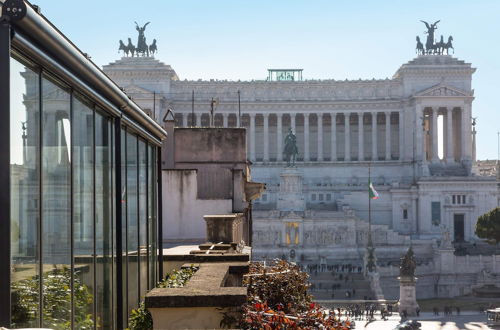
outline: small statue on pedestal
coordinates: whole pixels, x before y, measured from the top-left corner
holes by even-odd
[[[414,277],[415,275],[416,262],[414,258],[414,254],[411,245],[410,247],[405,255],[401,259],[400,272],[400,276],[403,277],[403,276],[410,277]]]

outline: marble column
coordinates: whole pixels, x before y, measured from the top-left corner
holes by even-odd
[[[364,159],[364,129],[363,116],[363,112],[358,112],[358,157],[358,161],[363,161]]]
[[[296,135],[296,114],[294,113],[290,113],[290,120],[292,132]]]
[[[265,161],[265,162],[269,161],[269,114],[264,112],[263,117],[263,128],[264,132],[263,137],[263,152],[264,150],[263,161]]]
[[[197,127],[201,127],[201,124],[202,114],[196,114],[196,125]]]
[[[405,133],[404,126],[404,110],[403,110],[398,113],[398,123],[399,143],[399,160],[404,160],[405,158],[405,151],[404,144],[405,146],[404,137],[404,131]]]
[[[446,148],[446,161],[449,163],[454,162],[453,149],[453,123],[452,121],[453,107],[448,107],[446,110],[446,143],[447,141]]]
[[[282,128],[282,115],[281,113],[277,113],[276,115],[277,119],[277,130],[276,128],[277,136],[277,146],[276,151],[277,149],[277,155],[276,157],[277,161],[282,161],[283,159],[282,140],[283,135]]]
[[[336,113],[331,113],[331,161],[336,161],[337,159],[337,144],[336,133],[337,135],[336,128]]]
[[[318,113],[317,116],[318,139],[318,143],[317,160],[319,161],[323,161],[323,113]]]
[[[229,114],[227,113],[222,113],[223,119],[223,127],[227,128],[228,126],[228,118]]]
[[[372,161],[377,161],[378,159],[378,151],[377,132],[377,112],[373,112],[371,113],[372,127]]]
[[[438,114],[439,108],[433,106],[432,111],[432,162],[439,162],[438,145]]]
[[[309,128],[309,113],[304,113],[304,157],[304,161],[308,161],[310,160],[309,149],[309,133],[310,135]]]
[[[351,143],[350,138],[350,113],[344,113],[345,136],[345,155],[344,160],[346,161],[350,161],[351,159],[351,152],[350,147]]]
[[[239,115],[237,113],[236,118],[236,127],[241,127],[241,119]]]
[[[256,151],[255,144],[255,118],[256,114],[255,113],[251,113],[249,114],[250,124],[250,159],[251,161],[255,161],[255,149]]]
[[[466,101],[464,105],[461,109],[462,113],[461,117],[462,127],[462,133],[461,131],[462,137],[462,146],[461,159],[470,162],[472,159],[472,140],[471,107],[470,101]]]
[[[385,160],[391,160],[391,112],[385,112],[385,121],[386,125],[385,134]]]

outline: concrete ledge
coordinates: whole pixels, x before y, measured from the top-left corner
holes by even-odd
[[[203,263],[226,262],[246,262],[250,261],[250,254],[232,253],[226,254],[190,254],[168,255],[163,255],[163,261],[180,261],[188,263],[190,262],[195,263]]]
[[[201,307],[232,307],[240,306],[247,301],[247,287],[226,287],[226,281],[233,273],[239,273],[242,275],[248,271],[248,263],[230,262],[232,263],[202,263],[198,270],[183,288],[155,288],[146,295],[145,300],[146,308],[158,308]]]

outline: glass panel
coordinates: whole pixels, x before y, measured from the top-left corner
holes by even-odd
[[[73,101],[73,122],[74,122],[72,155],[73,159],[73,205],[74,237],[74,286],[76,291],[85,293],[75,295],[74,303],[75,309],[75,328],[79,329],[92,327],[95,321],[94,312],[94,267],[95,263],[94,256],[94,179],[93,171],[94,167],[94,156],[93,151],[94,145],[93,136],[94,124],[93,111],[88,103],[82,101],[74,96]]]
[[[12,327],[37,327],[39,323],[39,290],[39,242],[38,238],[39,210],[39,120],[40,116],[39,95],[39,75],[12,58],[10,80],[11,86],[10,103],[11,111],[10,115],[11,185],[11,257],[12,317]]]
[[[129,311],[137,306],[139,301],[139,286],[138,247],[138,184],[137,186],[138,172],[137,145],[137,137],[131,134],[127,133],[127,174],[126,178],[127,182],[126,194],[127,206],[127,239],[128,261],[128,305]]]
[[[140,296],[142,300],[147,292],[148,287],[148,261],[147,240],[148,236],[147,229],[148,229],[147,222],[148,213],[147,204],[147,153],[146,144],[143,140],[139,139],[138,149],[139,153],[139,240],[140,262]]]
[[[127,184],[127,161],[126,154],[127,156],[126,141],[126,133],[123,128],[121,131],[121,186],[122,214],[122,275],[122,283],[123,305],[123,318],[124,316],[123,324],[127,326],[128,314],[128,284],[127,277],[128,279],[127,246],[127,192],[126,188]]]
[[[70,144],[70,94],[44,77],[42,81],[42,196],[42,241],[43,299],[42,303],[43,309],[42,327],[58,329],[70,328],[71,314],[70,298],[71,276],[70,272],[71,260],[70,224],[71,220]]]
[[[156,226],[155,205],[156,207],[155,198],[155,173],[156,169],[155,162],[155,151],[154,146],[150,145],[148,147],[148,207],[148,226],[149,232],[148,236],[149,262],[149,288],[152,288],[156,286],[156,262],[157,264],[156,255]]]
[[[95,172],[96,188],[95,192],[96,204],[95,215],[96,237],[96,284],[97,324],[97,328],[112,328],[112,273],[113,269],[112,250],[113,243],[112,220],[112,166],[111,162],[112,158],[111,137],[112,131],[109,120],[96,112],[95,119]]]

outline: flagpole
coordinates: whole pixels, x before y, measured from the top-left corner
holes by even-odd
[[[368,214],[369,234],[368,232],[369,238],[369,242],[371,242],[371,201],[370,192],[371,174],[371,164],[369,161],[368,166],[368,180],[369,178],[368,185],[368,202],[369,200],[368,206],[369,210]]]
[[[372,185],[371,180],[371,164],[369,161],[368,166],[368,200],[369,198],[368,205],[369,208],[368,213],[368,237],[367,248],[366,269],[367,273],[371,273],[371,272],[375,271],[375,262],[374,249],[372,240],[371,229],[371,193],[371,189]]]

